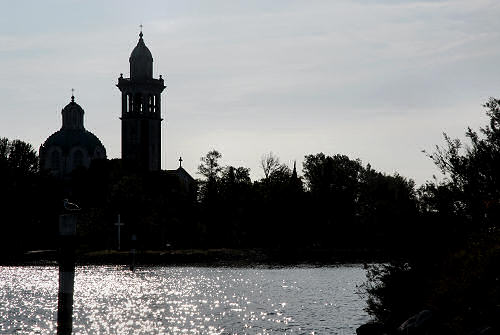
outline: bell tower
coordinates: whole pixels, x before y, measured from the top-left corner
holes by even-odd
[[[129,58],[130,68],[130,78],[124,78],[121,73],[117,86],[121,90],[122,110],[121,114],[122,132],[122,160],[127,166],[144,171],[157,171],[161,169],[161,94],[165,87],[161,74],[158,79],[153,78],[153,58],[151,53],[144,42],[141,28],[137,45],[133,50]]]

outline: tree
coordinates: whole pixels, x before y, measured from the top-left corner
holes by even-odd
[[[371,245],[376,248],[384,247],[388,252],[391,249],[398,254],[402,253],[410,243],[414,235],[414,222],[417,216],[417,202],[414,181],[397,174],[389,175],[373,170],[369,164],[363,171],[360,179],[359,194],[356,206],[356,216],[361,227],[359,237],[366,236],[365,245]]]
[[[312,193],[318,192],[322,195],[334,192],[348,193],[355,194],[356,190],[356,186],[359,181],[363,168],[359,159],[351,160],[348,156],[339,154],[332,156],[326,156],[322,153],[314,155],[307,155],[303,164],[304,176],[306,180],[306,184]]]
[[[219,161],[222,157],[221,153],[216,150],[211,150],[204,156],[200,158],[201,163],[198,167],[198,173],[204,177],[204,180],[199,180],[199,198],[202,203],[213,203],[217,202],[219,190],[220,179],[223,169],[220,165]]]
[[[253,228],[251,219],[254,209],[252,205],[252,184],[249,173],[250,169],[243,167],[226,166],[223,169],[219,185],[218,221],[222,221],[218,225],[218,236],[223,238],[223,244],[235,247],[239,247],[245,242],[248,229]]]
[[[487,109],[486,113],[490,120],[488,125],[476,132],[469,127],[466,132],[466,137],[470,143],[464,144],[458,139],[452,139],[444,133],[445,147],[436,146],[435,152],[428,155],[447,178],[442,185],[453,191],[448,193],[454,197],[449,199],[456,215],[469,218],[470,223],[474,222],[476,226],[498,226],[498,220],[492,220],[491,212],[500,210],[500,172],[500,100],[492,98],[483,106]]]
[[[261,158],[261,166],[265,176],[265,179],[268,179],[272,174],[278,170],[282,169],[283,167],[280,163],[279,157],[278,157],[271,152],[268,154],[264,154]]]
[[[11,168],[21,175],[32,175],[38,173],[38,156],[31,144],[24,142],[20,140],[15,140],[11,142],[9,158]]]
[[[220,195],[223,200],[226,204],[233,204],[245,202],[247,200],[249,189],[251,188],[252,184],[249,173],[250,173],[250,168],[240,167],[227,166],[223,168],[219,184],[220,184]]]
[[[311,195],[324,210],[328,211],[335,210],[335,216],[341,220],[346,218],[355,214],[353,210],[359,195],[359,189],[363,168],[360,160],[352,160],[348,157],[343,155],[326,156],[322,153],[314,155],[306,155],[303,166],[304,176]],[[333,212],[328,215],[332,216]]]
[[[0,138],[0,169],[2,169],[4,173],[8,172],[20,176],[35,175],[38,171],[38,156],[31,144],[18,140],[13,140],[11,141],[6,138]]]
[[[198,173],[204,177],[209,181],[215,181],[219,178],[222,171],[222,167],[220,166],[219,161],[222,157],[221,153],[216,150],[210,150],[205,156],[200,159],[202,163],[198,167]]]
[[[44,242],[39,238],[47,234],[48,229],[41,229],[40,224],[42,211],[47,212],[46,201],[51,198],[51,194],[56,187],[46,190],[40,187],[42,183],[38,174],[38,155],[31,145],[20,140],[9,140],[5,138],[0,138],[0,211],[2,215],[0,226],[0,249],[5,249],[10,253],[24,249]],[[26,204],[29,204],[29,210],[27,210]]]
[[[10,141],[6,138],[0,138],[0,164],[6,164],[8,160],[10,147],[9,142]],[[0,165],[1,168],[2,165]]]
[[[222,169],[221,181],[225,184],[247,185],[251,184],[250,172],[250,168],[240,167],[227,166]]]
[[[435,151],[428,155],[445,176],[443,181],[428,182],[418,189],[420,217],[410,236],[416,243],[410,246],[415,251],[400,262],[393,261],[388,265],[373,266],[369,272],[367,285],[368,303],[367,311],[380,321],[395,328],[418,310],[429,309],[440,312],[433,329],[427,329],[428,333],[455,334],[468,334],[484,325],[489,325],[495,333],[500,327],[498,316],[498,303],[500,299],[499,272],[498,265],[500,261],[498,222],[500,218],[500,117],[500,100],[491,98],[484,106],[490,120],[488,125],[476,132],[469,127],[466,132],[466,142],[444,135],[445,146],[436,146]]]

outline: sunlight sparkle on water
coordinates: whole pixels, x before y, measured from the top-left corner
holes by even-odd
[[[290,334],[354,333],[354,329],[369,319],[363,311],[364,303],[356,293],[357,287],[365,278],[364,270],[359,267],[303,268],[256,269],[242,268],[164,267],[140,268],[134,272],[128,271],[126,267],[114,266],[76,268],[73,323],[74,334]],[[13,334],[42,334],[55,332],[58,282],[58,269],[54,267],[0,267],[0,321],[0,333]]]

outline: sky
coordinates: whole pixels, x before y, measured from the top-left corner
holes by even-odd
[[[121,157],[120,93],[116,85],[120,72],[129,77],[129,57],[138,40],[139,25],[143,25],[144,40],[154,57],[154,77],[163,76],[167,87],[162,96],[162,169],[176,169],[181,155],[184,168],[195,177],[201,157],[214,148],[222,153],[222,164],[249,167],[253,181],[264,176],[259,164],[263,155],[272,152],[291,167],[296,159],[299,175],[305,155],[322,152],[328,155],[345,154],[388,174],[398,173],[421,184],[440,173],[422,150],[430,152],[443,143],[443,131],[454,138],[463,138],[467,126],[477,129],[488,122],[482,105],[491,97],[500,97],[500,3],[496,0],[413,1],[409,0],[305,1],[282,0],[118,1],[69,0],[25,1],[6,2],[0,16],[0,137],[27,141],[38,149],[48,136],[61,128],[61,109],[70,101],[71,89],[75,89],[75,99],[85,111],[85,128],[98,136],[106,147],[108,158]]]

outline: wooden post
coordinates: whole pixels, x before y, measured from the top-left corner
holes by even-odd
[[[74,291],[75,247],[77,216],[76,214],[63,214],[59,216],[59,228],[60,242],[58,259],[59,263],[59,282],[58,303],[57,326],[57,335],[70,335],[72,331],[73,291]]]

